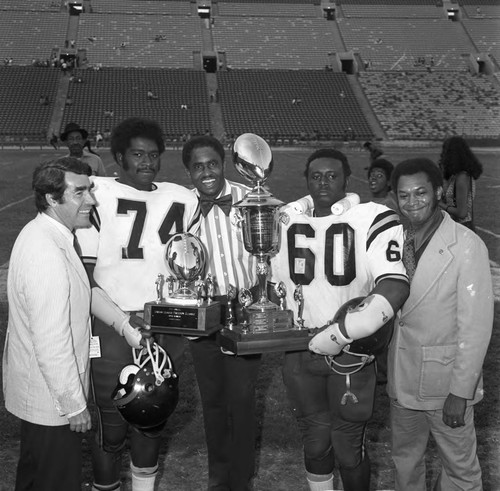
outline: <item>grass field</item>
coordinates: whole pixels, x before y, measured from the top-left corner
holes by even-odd
[[[478,232],[489,249],[495,289],[495,320],[493,336],[484,367],[485,385],[485,398],[476,408],[476,424],[478,435],[478,450],[483,471],[485,491],[500,491],[500,378],[500,335],[497,331],[500,327],[500,222],[497,216],[500,205],[500,151],[478,151],[485,172],[478,182],[478,191],[475,203],[475,218]],[[255,482],[255,491],[306,491],[300,440],[294,420],[289,412],[281,379],[281,353],[264,355],[258,383],[258,407],[259,433],[258,472]],[[196,491],[204,489],[207,473],[206,457],[199,394],[187,351],[181,373],[181,400],[166,429],[160,464],[160,477],[157,490]],[[19,231],[34,215],[34,207],[31,195],[31,174],[37,162],[63,155],[64,151],[40,150],[0,150],[0,222],[3,230],[0,236],[0,345],[3,346],[7,321],[7,303],[5,286],[10,250]],[[379,387],[375,413],[368,430],[368,447],[372,464],[372,490],[393,489],[388,413],[388,401],[383,387]],[[307,193],[302,173],[305,159],[311,150],[274,150],[275,170],[268,184],[278,198],[288,202]],[[0,491],[10,491],[14,488],[15,468],[18,456],[18,421],[5,410],[0,395]],[[367,155],[360,150],[346,149],[353,171],[349,190],[360,194],[363,200],[369,196],[366,178]],[[166,150],[159,180],[170,180],[184,185],[188,184],[178,151]],[[395,163],[415,155],[424,155],[436,161],[439,151],[438,147],[429,149],[387,149],[385,157]],[[87,441],[84,441],[85,449],[84,482],[81,489],[90,489],[91,471]],[[428,460],[428,479],[430,483],[435,479],[438,469],[435,453],[431,444]],[[102,150],[101,155],[110,176],[116,169],[108,150]],[[124,491],[130,491],[130,481],[126,454],[123,469]],[[227,176],[232,179],[241,180],[232,167],[228,154]],[[336,473],[336,487],[341,487]]]

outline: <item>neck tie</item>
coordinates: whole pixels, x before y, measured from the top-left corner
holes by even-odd
[[[410,284],[413,277],[416,269],[415,246],[414,242],[415,236],[415,230],[410,226],[406,231],[406,237],[404,242],[403,251],[403,263],[405,266],[409,278]]]
[[[78,241],[76,234],[73,231],[73,245],[75,250],[79,257],[81,257],[82,253],[81,248]]]
[[[206,217],[214,205],[219,206],[224,213],[228,216],[230,212],[232,204],[232,196],[229,194],[216,199],[204,198],[200,198],[200,203],[201,211],[204,217]]]

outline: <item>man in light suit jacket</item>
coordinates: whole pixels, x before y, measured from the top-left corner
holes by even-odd
[[[17,466],[16,490],[51,491],[76,491],[81,489],[81,434],[91,429],[91,419],[87,404],[89,388],[90,288],[86,272],[74,247],[74,229],[89,226],[89,212],[95,201],[91,192],[90,167],[74,158],[67,157],[42,164],[35,169],[33,176],[33,186],[38,214],[19,234],[12,251],[8,275],[9,318],[3,360],[3,386],[6,409],[21,420],[20,458]]]
[[[442,491],[482,489],[481,471],[477,457],[474,421],[474,405],[483,398],[482,367],[491,335],[493,320],[493,297],[488,252],[482,240],[470,230],[453,221],[438,205],[442,192],[442,176],[437,166],[428,159],[418,158],[404,161],[395,168],[392,177],[393,188],[396,192],[401,214],[408,219],[407,239],[405,243],[403,259],[411,282],[410,293],[395,322],[395,329],[389,352],[388,391],[391,401],[392,455],[396,470],[395,488],[401,491],[425,491],[425,452],[430,433],[435,440],[442,467],[435,489]]]

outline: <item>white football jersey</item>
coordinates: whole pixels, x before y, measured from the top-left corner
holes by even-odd
[[[179,185],[167,182],[155,183],[155,189],[151,191],[138,190],[128,185],[121,184],[113,177],[92,177],[94,185],[94,193],[97,203],[92,218],[93,226],[88,229],[78,229],[77,235],[84,263],[95,264],[94,278],[97,283],[123,311],[139,311],[144,309],[144,303],[157,298],[155,282],[159,274],[169,275],[165,259],[165,246],[170,237],[175,233],[184,232],[198,233],[200,217],[198,199],[191,191]]]
[[[294,293],[297,286],[301,284],[304,305],[302,317],[307,328],[320,327],[332,320],[339,307],[350,299],[359,296],[366,296],[381,279],[392,278],[408,281],[402,259],[403,231],[397,214],[383,205],[367,203],[354,206],[340,216],[332,215],[321,217],[308,216],[289,209],[281,217],[281,241],[279,253],[271,259],[272,281],[276,283],[282,281],[286,287],[286,298],[287,308],[293,310],[295,322],[297,318],[298,304],[294,299]]]

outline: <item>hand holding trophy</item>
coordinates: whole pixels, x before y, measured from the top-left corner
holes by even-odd
[[[145,303],[144,318],[146,322],[150,324],[153,332],[194,335],[198,336],[210,334],[221,328],[220,321],[220,302],[204,301],[204,292],[205,286],[202,278],[205,272],[206,256],[204,247],[199,238],[189,233],[179,233],[172,236],[166,245],[165,259],[167,268],[170,274],[165,281],[167,285],[167,296],[163,299],[163,290],[164,276],[160,272],[155,282],[157,297],[156,301]],[[196,291],[191,289],[192,283]]]

